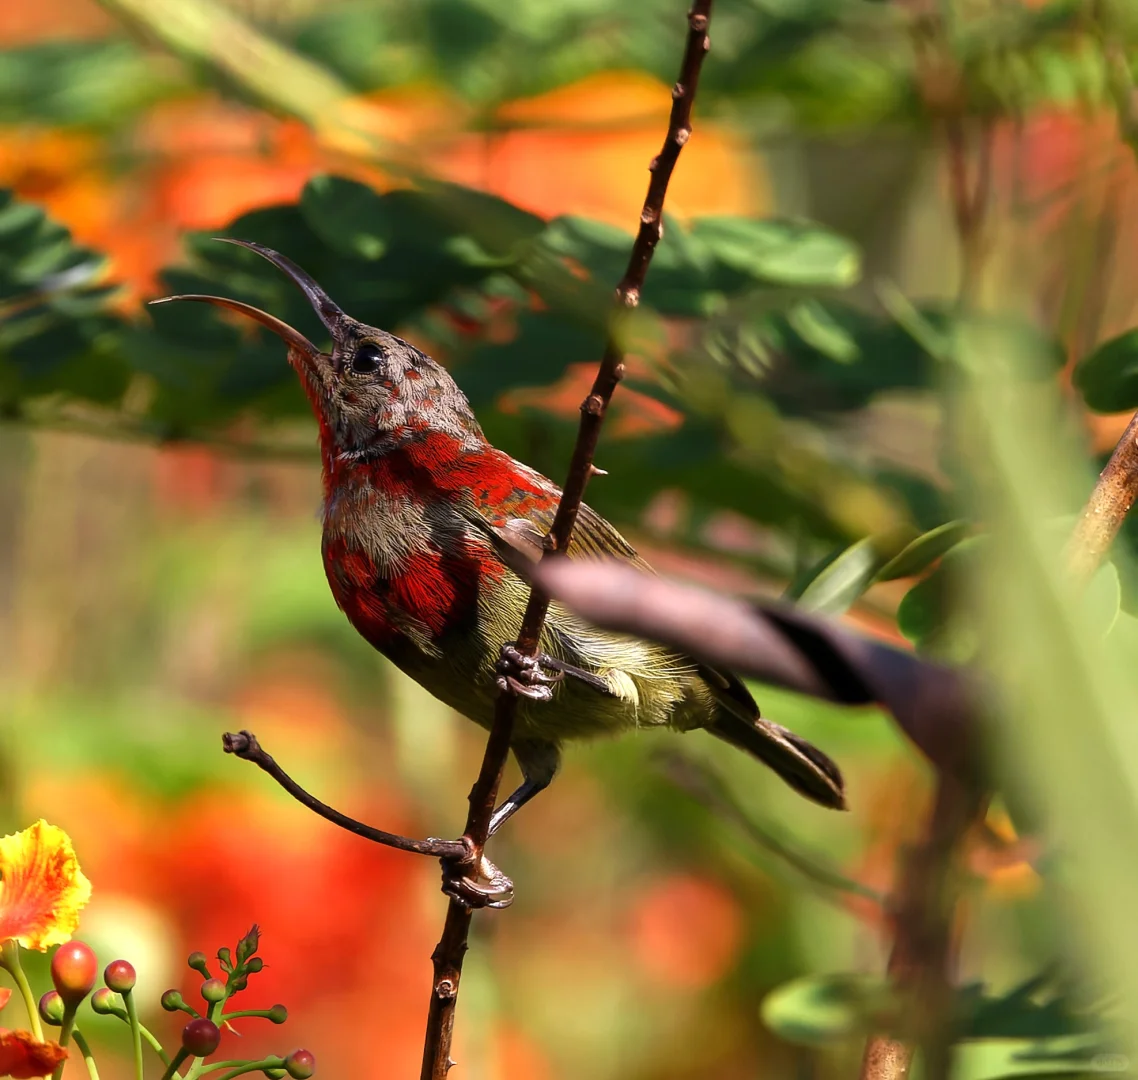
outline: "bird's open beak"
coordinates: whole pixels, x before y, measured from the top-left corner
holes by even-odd
[[[332,374],[332,358],[318,349],[304,335],[273,315],[246,303],[228,298],[203,294],[180,294],[152,300],[151,305],[177,301],[192,301],[208,303],[231,310],[254,320],[276,334],[288,346],[288,359],[312,390],[327,391]],[[309,300],[317,314],[336,340],[345,323],[351,322],[342,311],[307,273],[289,259],[274,250],[250,241],[219,237],[215,239],[250,249],[271,262],[297,284]]]

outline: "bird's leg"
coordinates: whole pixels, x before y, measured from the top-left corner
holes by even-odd
[[[488,835],[493,836],[509,818],[536,795],[547,788],[553,780],[560,763],[560,751],[555,743],[536,741],[515,741],[512,748],[523,775],[523,783],[496,808],[491,818]]]
[[[496,667],[498,688],[535,701],[548,702],[552,700],[552,686],[565,677],[561,671],[546,671],[544,662],[547,658],[542,655],[536,656],[524,655],[513,642],[502,645]]]

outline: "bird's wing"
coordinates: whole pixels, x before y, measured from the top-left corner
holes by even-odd
[[[552,482],[517,463],[511,463],[519,470],[516,496],[493,506],[471,502],[470,507],[475,523],[487,533],[500,558],[524,580],[530,580],[530,569],[542,558],[544,538],[551,528],[562,492]],[[652,569],[612,524],[586,504],[581,504],[567,553],[569,558],[580,559],[614,558],[629,563],[645,572],[654,573]],[[699,663],[696,668],[725,709],[743,719],[750,720],[759,716],[759,708],[742,681],[733,673]]]

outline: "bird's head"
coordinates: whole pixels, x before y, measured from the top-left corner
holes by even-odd
[[[285,273],[303,291],[332,338],[331,352],[322,351],[291,326],[276,317],[244,302],[212,295],[182,294],[150,301],[154,304],[183,300],[209,303],[249,317],[275,333],[287,346],[289,362],[298,373],[321,428],[321,439],[326,461],[355,459],[382,452],[404,440],[438,434],[453,437],[470,448],[484,444],[484,437],[465,397],[444,368],[406,341],[348,316],[304,270],[276,251],[251,241],[218,238],[256,252]]]

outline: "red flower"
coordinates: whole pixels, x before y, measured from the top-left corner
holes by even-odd
[[[67,1058],[67,1051],[55,1042],[40,1042],[28,1031],[12,1031],[0,1028],[0,1076],[11,1077],[22,1080],[50,1075],[59,1063]]]

